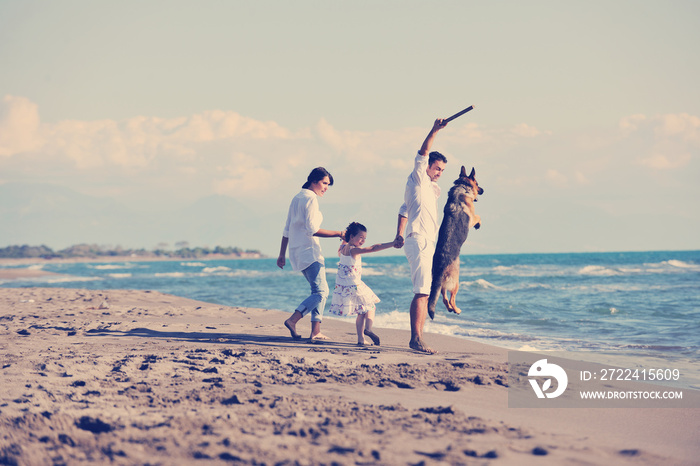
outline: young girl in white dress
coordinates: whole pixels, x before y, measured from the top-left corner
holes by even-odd
[[[366,227],[359,223],[353,222],[347,227],[339,253],[338,271],[329,312],[339,316],[357,315],[356,325],[358,340],[358,346],[364,346],[370,343],[364,338],[364,334],[370,337],[375,345],[380,345],[380,339],[372,330],[372,325],[375,313],[375,304],[380,301],[374,292],[361,280],[362,270],[361,254],[376,252],[395,246],[394,241],[366,247],[362,247],[366,239],[367,233]]]

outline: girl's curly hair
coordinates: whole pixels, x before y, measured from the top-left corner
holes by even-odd
[[[347,242],[349,242],[351,237],[356,235],[360,232],[368,232],[365,226],[357,222],[351,222],[346,229],[344,239]]]

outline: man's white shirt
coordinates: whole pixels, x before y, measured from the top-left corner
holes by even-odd
[[[407,225],[405,233],[405,237],[415,234],[425,236],[429,241],[434,242],[439,228],[438,221],[437,200],[440,195],[441,190],[437,183],[433,182],[427,174],[429,156],[418,153],[415,159],[414,168],[407,180],[404,198],[404,202],[399,211],[399,215],[407,218]]]

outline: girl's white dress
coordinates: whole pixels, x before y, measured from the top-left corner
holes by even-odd
[[[339,316],[344,316],[362,314],[375,309],[375,304],[381,301],[372,290],[361,280],[362,270],[361,256],[358,255],[356,259],[351,256],[346,256],[341,253],[338,268],[336,280],[329,312]]]

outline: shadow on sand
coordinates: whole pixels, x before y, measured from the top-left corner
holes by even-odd
[[[295,340],[290,337],[237,333],[203,332],[184,332],[162,331],[145,328],[134,328],[126,331],[104,328],[85,330],[85,335],[91,337],[105,336],[114,337],[138,337],[204,343],[235,344],[251,344],[268,347],[287,347],[294,348],[305,347],[311,350],[333,350],[371,352],[378,352],[388,349],[405,352],[406,348],[380,346],[366,346],[362,347],[350,342],[340,342],[331,340],[323,341],[316,341],[306,338]]]

